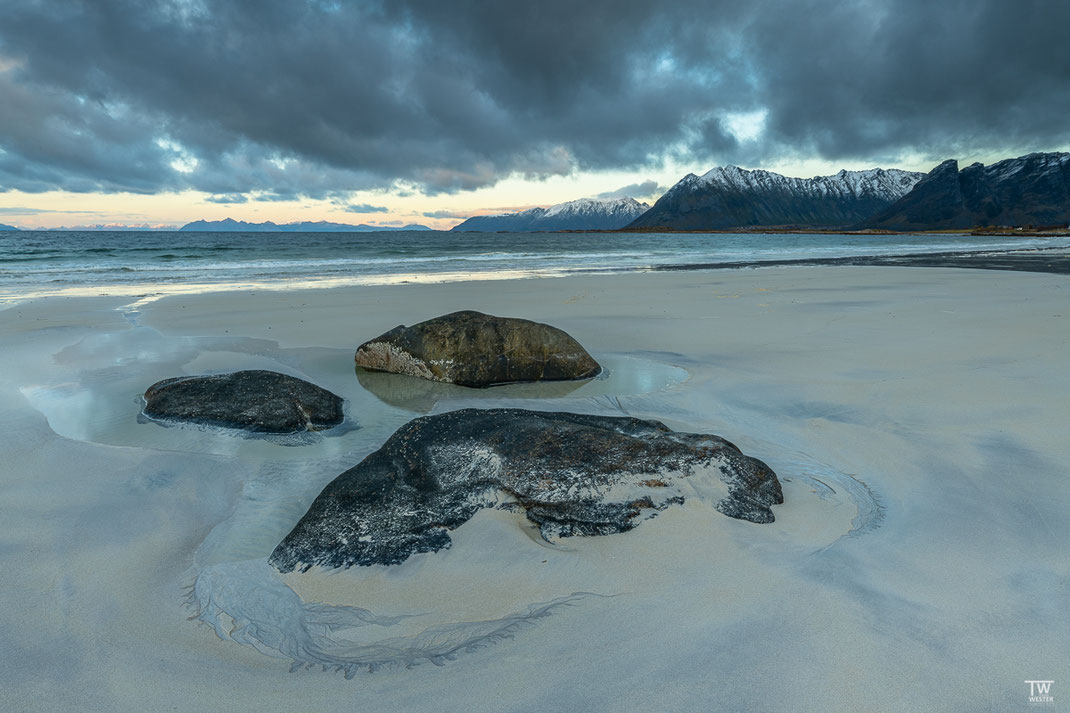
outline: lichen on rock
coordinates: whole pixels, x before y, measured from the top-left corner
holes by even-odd
[[[451,545],[449,532],[461,526],[483,508],[500,507],[519,511],[547,539],[620,533],[698,493],[714,493],[713,506],[724,515],[757,523],[773,522],[772,505],[784,502],[781,487],[773,470],[716,435],[675,432],[659,422],[633,418],[510,409],[465,409],[412,420],[393,434],[381,448],[331,482],[272,554],[270,562],[280,570],[400,563],[415,553],[438,551]]]
[[[498,317],[473,311],[459,311],[409,326],[399,326],[361,345],[355,353],[355,364],[365,369],[403,374],[470,387],[484,387],[507,383],[585,379],[596,376],[601,370],[600,366],[576,340],[563,331],[549,325],[522,319]]]

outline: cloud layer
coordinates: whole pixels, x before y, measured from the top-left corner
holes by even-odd
[[[637,2],[598,0],[520,4],[470,0],[453,3],[416,0],[342,3],[325,0],[166,1],[108,0],[56,3],[8,0],[0,5],[0,189],[158,192],[193,188],[231,203],[252,192],[255,199],[342,198],[357,189],[418,190],[429,194],[477,189],[513,175],[537,178],[583,170],[641,170],[671,158],[699,167],[730,162],[754,165],[790,157],[891,162],[904,154],[937,157],[1049,149],[1070,143],[1070,42],[1070,4],[1043,0],[851,1],[792,0]],[[741,134],[740,116],[762,116],[761,127]]]
[[[633,198],[656,197],[665,192],[668,188],[660,185],[655,181],[651,180],[647,180],[640,183],[635,183],[624,186],[615,190],[601,193],[597,195],[597,198],[605,199],[626,198]]]

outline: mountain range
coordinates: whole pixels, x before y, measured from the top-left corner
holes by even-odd
[[[944,161],[918,182],[908,194],[864,222],[863,227],[897,230],[967,229],[979,226],[1036,226],[1067,225],[1070,221],[1070,153],[1035,153],[1020,157],[1003,160],[986,167],[978,162],[959,170],[956,160]]]
[[[1063,227],[1070,223],[1070,153],[1034,153],[985,165],[976,162],[960,170],[957,160],[945,160],[927,174],[896,169],[843,170],[833,175],[805,179],[789,177],[763,170],[747,170],[734,166],[717,167],[701,175],[687,174],[651,206],[631,198],[602,199],[586,198],[517,212],[474,216],[453,227],[451,231],[511,232],[577,230],[656,229],[710,231],[752,228],[881,229],[894,231],[965,230],[977,227]],[[180,227],[181,231],[274,232],[354,232],[431,230],[417,223],[396,227],[327,222],[253,223],[228,219],[213,221],[197,220]],[[77,229],[119,230],[123,226],[84,226]],[[0,231],[15,231],[17,227],[0,224]]]
[[[412,224],[400,227],[378,226],[363,224],[354,225],[324,221],[308,222],[309,221],[278,224],[270,221],[259,223],[252,223],[227,219],[215,221],[198,220],[182,226],[179,231],[247,232],[358,232],[431,230],[427,226]]]
[[[614,230],[625,227],[649,209],[649,205],[630,198],[602,199],[585,198],[555,205],[548,208],[536,207],[524,211],[493,215],[473,216],[451,229],[452,231],[509,232],[525,232],[571,230]]]
[[[733,166],[713,169],[701,176],[688,174],[656,201],[653,207],[630,224],[629,228],[665,227],[680,230],[708,230],[770,226],[819,227],[837,227],[855,224],[872,216],[905,196],[926,174],[892,169],[877,168],[863,171],[841,171],[834,175],[806,179],[789,177],[763,170],[746,170]]]

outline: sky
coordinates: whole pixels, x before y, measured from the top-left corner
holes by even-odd
[[[878,166],[927,171],[945,158],[987,162],[1032,152],[1070,150],[1070,3],[1063,0],[735,0],[611,1],[401,0],[358,2],[327,0],[0,0],[0,222],[26,228],[90,225],[176,226],[195,219],[308,220],[447,228],[474,214],[515,210],[585,197],[628,196],[650,202],[687,173],[730,164],[804,177]]]

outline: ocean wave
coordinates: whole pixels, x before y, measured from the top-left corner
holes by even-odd
[[[273,259],[202,263],[186,265],[176,262],[160,265],[151,263],[112,265],[81,265],[69,262],[62,265],[50,264],[19,269],[23,273],[101,273],[113,271],[126,272],[175,272],[185,270],[193,274],[204,272],[229,271],[236,273],[259,270],[316,272],[341,268],[388,267],[404,268],[408,266],[459,263],[500,263],[541,261],[553,264],[566,264],[574,261],[602,259],[631,260],[650,260],[658,255],[652,252],[604,253],[524,253],[497,255],[478,255],[407,256],[401,259],[368,257],[358,258],[312,258],[281,260]],[[157,258],[171,261],[189,257],[168,253]]]
[[[48,234],[42,239],[0,239],[0,299],[50,290],[46,285],[67,284],[105,290],[162,285],[236,285],[251,281],[276,286],[286,282],[346,284],[381,284],[424,280],[491,279],[501,275],[569,274],[643,269],[656,265],[717,264],[802,259],[1070,247],[1068,239],[954,235],[719,234],[441,234],[382,235],[370,234],[261,234],[103,233]]]

